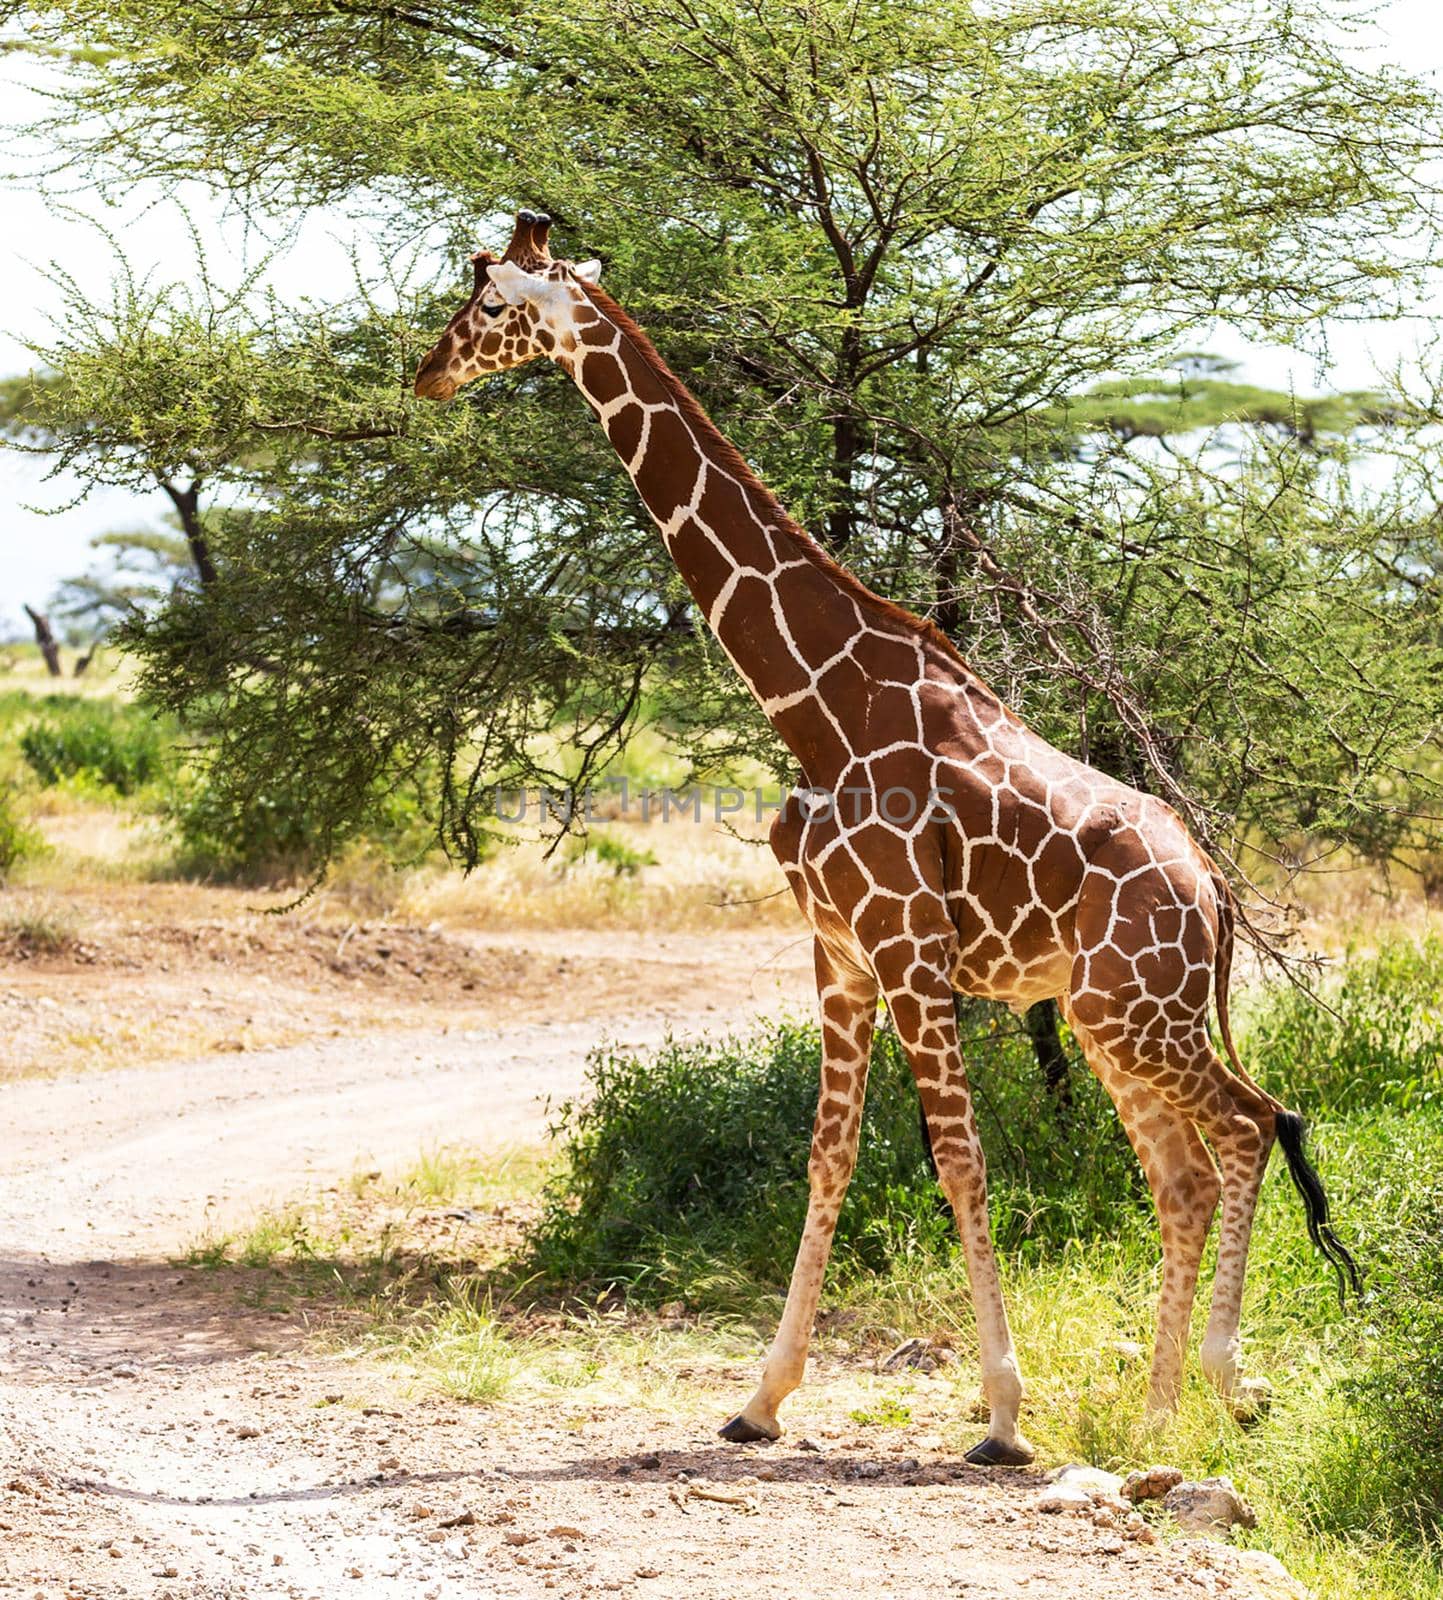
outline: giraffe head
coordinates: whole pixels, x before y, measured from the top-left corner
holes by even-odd
[[[474,290],[419,367],[414,384],[416,395],[444,401],[475,377],[510,368],[566,347],[574,308],[585,299],[584,284],[597,282],[600,268],[596,260],[577,264],[552,259],[548,247],[549,216],[525,210],[518,212],[513,237],[500,258],[482,250],[470,257],[474,268]]]

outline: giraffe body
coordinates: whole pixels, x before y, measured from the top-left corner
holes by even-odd
[[[551,261],[544,219],[523,212],[504,257],[476,256],[476,289],[417,373],[417,393],[445,399],[470,378],[546,354],[570,373],[614,444],[700,609],[805,775],[773,824],[771,843],[813,931],[823,1056],[809,1173],[811,1202],[786,1305],[758,1391],[722,1433],[738,1441],[779,1435],[779,1403],[799,1382],[837,1216],[854,1166],[877,1001],[884,999],[918,1082],[941,1185],[958,1218],[977,1316],[989,1434],[968,1459],[1018,1465],[1033,1454],[1017,1423],[1022,1390],[988,1228],[985,1167],[955,1025],[956,992],[1025,1006],[1055,997],[1116,1106],[1149,1180],[1159,1216],[1165,1265],[1148,1405],[1160,1414],[1176,1407],[1200,1257],[1221,1195],[1224,1215],[1202,1366],[1224,1394],[1240,1398],[1238,1318],[1254,1205],[1275,1136],[1299,1177],[1301,1125],[1241,1071],[1226,1027],[1233,908],[1225,881],[1171,808],[1059,752],[1011,713],[934,628],[871,593],[791,522],[624,312],[597,287],[595,266]],[[1332,1237],[1320,1189],[1308,1209],[1313,1238],[1351,1264]],[[1231,1068],[1214,1052],[1207,1024],[1215,987]]]

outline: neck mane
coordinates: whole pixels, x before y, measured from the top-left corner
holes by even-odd
[[[623,337],[667,391],[708,456],[744,486],[755,506],[766,508],[768,526],[785,536],[843,591],[876,617],[928,641],[970,672],[957,649],[934,623],[875,593],[854,573],[843,565],[792,518],[775,494],[760,480],[737,448],[719,429],[684,382],[671,370],[644,331],[600,285],[586,285],[585,292],[604,317],[619,329]]]

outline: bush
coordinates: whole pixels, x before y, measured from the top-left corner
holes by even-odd
[[[360,806],[354,831],[338,838],[314,800],[314,786],[300,769],[279,768],[264,786],[241,794],[203,762],[180,778],[165,797],[163,811],[178,845],[181,870],[208,876],[254,882],[277,881],[314,873],[355,837],[363,836],[382,846],[390,859],[419,855],[431,838],[412,790],[377,791]]]
[[[530,1241],[536,1267],[553,1282],[625,1282],[649,1294],[701,1302],[785,1284],[807,1205],[806,1166],[817,1090],[819,1039],[815,1026],[791,1022],[740,1039],[669,1045],[649,1059],[612,1049],[591,1058],[588,1097],[561,1106],[555,1127],[564,1157]],[[1345,1234],[1385,1260],[1391,1246],[1371,1240],[1372,1221],[1400,1210],[1385,1197],[1406,1178],[1408,1140],[1383,1148],[1378,1108],[1412,1112],[1398,1122],[1415,1142],[1432,1122],[1417,1111],[1441,1109],[1439,992],[1443,985],[1443,941],[1402,942],[1351,963],[1331,996],[1336,1018],[1290,988],[1267,989],[1249,1006],[1243,1055],[1270,1089],[1312,1111],[1369,1113],[1319,1128],[1323,1169]],[[999,1249],[1020,1262],[1054,1255],[1071,1242],[1107,1241],[1142,1262],[1156,1261],[1155,1224],[1144,1178],[1107,1095],[1079,1061],[1071,1071],[1072,1107],[1062,1107],[1046,1089],[1025,1032],[1000,1008],[963,1000],[958,1015],[988,1169],[993,1233]],[[876,1040],[856,1174],[839,1222],[834,1257],[836,1278],[887,1271],[901,1256],[950,1253],[955,1235],[921,1150],[916,1089],[894,1033],[882,1026]],[[1270,1182],[1284,1197],[1272,1276],[1291,1293],[1326,1288],[1285,1173]]]
[[[615,877],[629,876],[634,878],[642,867],[657,865],[657,858],[651,850],[637,850],[620,837],[606,833],[598,833],[593,842],[592,847],[598,860],[611,867]]]
[[[22,732],[20,743],[23,755],[41,783],[50,787],[72,778],[106,787],[121,795],[130,795],[163,776],[166,768],[168,741],[160,725],[141,708],[51,696],[43,713]]]
[[[1245,1009],[1243,1049],[1247,1066],[1280,1098],[1306,1112],[1337,1116],[1358,1110],[1409,1109],[1443,1102],[1443,938],[1431,933],[1420,939],[1395,938],[1367,956],[1349,951],[1336,982],[1323,987],[1327,1010],[1291,985],[1269,986]]]
[[[1405,1537],[1421,1528],[1436,1528],[1443,1509],[1443,1198],[1437,1183],[1443,1164],[1443,1122],[1435,1115],[1385,1118],[1368,1128],[1381,1158],[1370,1162],[1364,1246],[1369,1288],[1363,1309],[1366,1325],[1366,1354],[1361,1370],[1345,1378],[1340,1386],[1354,1413],[1356,1433],[1371,1469],[1354,1477],[1369,1486],[1358,1519]]]
[[[530,1239],[535,1266],[553,1282],[624,1282],[653,1297],[730,1301],[786,1282],[807,1206],[807,1162],[818,1083],[819,1037],[815,1026],[789,1022],[718,1043],[669,1044],[649,1059],[615,1049],[594,1053],[588,1068],[591,1097],[561,1106],[555,1126],[565,1157]],[[991,1170],[994,1227],[1001,1247],[1024,1255],[1065,1239],[1127,1229],[1146,1217],[1145,1186],[1109,1103],[1093,1081],[1078,1082],[1072,1111],[1061,1111],[1043,1086],[1027,1038],[993,1009],[968,1002],[964,1016],[982,1134]],[[917,1092],[896,1036],[882,1027],[874,1047],[857,1168],[839,1221],[833,1258],[836,1277],[887,1270],[901,1255],[951,1253],[956,1231],[927,1166],[920,1135]]]
[[[0,788],[0,883],[4,883],[21,861],[42,853],[46,847],[38,831],[26,823],[18,813],[11,795]]]

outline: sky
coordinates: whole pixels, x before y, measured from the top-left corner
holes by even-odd
[[[61,207],[21,177],[0,177],[0,374],[24,372],[34,363],[28,344],[47,340],[61,306],[60,292],[48,275],[53,264],[108,273],[107,249],[97,238],[92,218],[113,234],[138,272],[154,271],[163,281],[192,275],[194,252],[186,211],[205,236],[221,281],[230,281],[268,247],[197,184],[182,194],[185,211],[138,184],[122,208],[108,207],[93,193],[73,188]],[[95,491],[82,501],[74,479],[50,477],[44,459],[0,449],[0,503],[7,509],[0,531],[0,638],[23,629],[22,601],[42,608],[60,579],[81,572],[90,562],[90,539],[108,530],[156,524],[169,506],[159,491],[145,496],[115,489]],[[1370,386],[1381,372],[1413,356],[1443,312],[1442,279],[1436,301],[1420,308],[1420,317],[1396,323],[1336,324],[1327,328],[1328,364],[1292,351],[1246,343],[1225,329],[1202,345],[1210,351],[1242,362],[1242,379],[1299,393]],[[353,225],[341,215],[313,215],[269,266],[266,277],[284,298],[333,298],[350,286]],[[1443,86],[1443,0],[1383,0],[1378,9],[1377,54]],[[0,128],[23,125],[45,109],[40,91],[53,68],[20,53],[0,55]],[[7,153],[13,166],[22,170],[35,151],[11,140]]]

